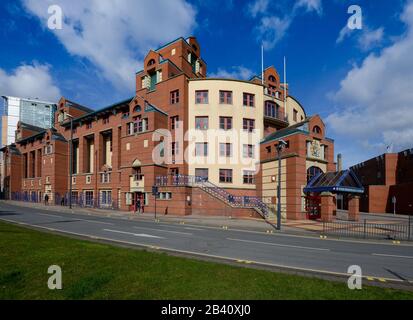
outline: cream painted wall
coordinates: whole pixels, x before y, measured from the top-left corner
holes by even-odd
[[[287,113],[290,126],[295,124],[301,122],[306,119],[305,111],[304,110],[293,98],[289,97],[287,97]],[[294,109],[297,110],[298,114],[297,115],[297,121],[294,121],[293,117]]]
[[[209,181],[222,187],[229,188],[234,188],[255,189],[255,185],[248,185],[243,183],[243,170],[254,170],[259,160],[259,143],[263,136],[264,92],[263,87],[257,84],[240,81],[218,79],[189,80],[189,123],[190,137],[187,157],[190,175],[195,175],[195,168],[207,168],[209,172]],[[208,160],[204,157],[195,157],[193,152],[195,147],[195,142],[208,142]],[[205,131],[201,130],[195,130],[195,116],[208,116],[209,120],[209,130]],[[219,157],[219,143],[232,143],[233,153],[231,158],[223,158]],[[233,169],[233,183],[219,183],[219,169]],[[198,90],[209,90],[209,104],[195,104],[195,92]],[[229,91],[233,92],[233,101],[232,105],[219,104],[219,94],[220,90]],[[219,116],[232,117],[232,131],[227,131],[219,130]],[[245,159],[242,157],[243,149],[243,144],[250,144],[255,145],[255,155],[254,159]],[[243,132],[243,118],[255,119],[255,133],[252,134]],[[243,107],[243,92],[255,94],[255,107]]]
[[[263,163],[262,168],[262,187],[263,201],[269,205],[272,209],[275,214],[276,211],[276,205],[272,205],[270,197],[277,197],[278,175],[278,161],[272,161],[270,162]],[[286,182],[287,178],[286,171],[286,159],[281,160],[281,207],[282,217],[286,219]],[[272,182],[272,177],[275,176],[277,181]]]

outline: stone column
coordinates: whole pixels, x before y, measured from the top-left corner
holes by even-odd
[[[359,196],[352,196],[349,198],[348,207],[348,220],[351,221],[359,221]]]
[[[321,220],[324,222],[331,222],[333,219],[333,213],[335,209],[334,198],[335,198],[334,194],[333,194],[329,192],[324,192],[322,193],[321,194]]]

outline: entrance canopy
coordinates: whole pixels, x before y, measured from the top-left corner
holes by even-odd
[[[364,189],[354,172],[350,170],[344,170],[346,171],[324,173],[320,173],[310,180],[308,184],[304,189],[304,193],[319,193],[324,192],[339,193],[362,194],[364,193]]]

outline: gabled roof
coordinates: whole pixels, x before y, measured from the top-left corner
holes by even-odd
[[[364,194],[364,189],[359,180],[355,174],[352,170],[346,170],[338,172],[320,173],[313,178],[304,189],[304,193],[309,193],[313,192],[318,193],[323,192],[342,193]]]
[[[43,128],[29,124],[24,122],[20,122],[20,128],[26,129],[31,131],[40,132],[44,131],[46,129],[44,128]]]
[[[118,102],[103,108],[96,111],[91,112],[80,117],[74,119],[73,122],[74,124],[79,122],[81,121],[85,121],[90,118],[92,118],[102,113],[106,113],[111,110],[115,109],[119,107],[129,105],[129,103],[135,98],[133,97],[124,100],[120,102]],[[61,126],[65,127],[70,125],[70,121],[67,121],[63,123],[62,122]]]

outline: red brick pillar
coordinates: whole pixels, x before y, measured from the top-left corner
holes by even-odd
[[[354,196],[350,198],[349,197],[348,210],[348,220],[351,221],[359,221],[359,198],[358,196]]]
[[[321,220],[325,222],[331,222],[333,219],[333,215],[335,208],[334,200],[335,196],[332,193],[328,192],[325,192],[321,193]]]

